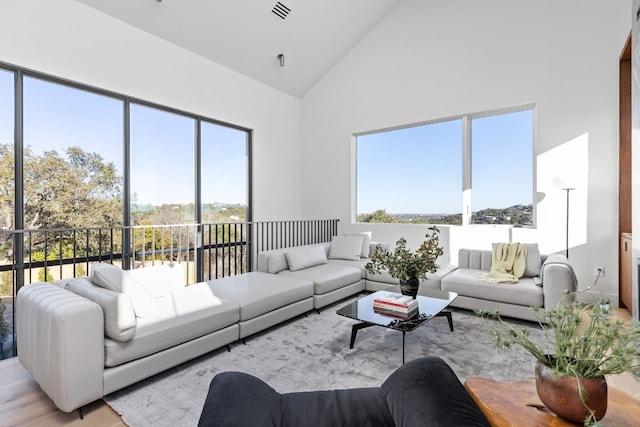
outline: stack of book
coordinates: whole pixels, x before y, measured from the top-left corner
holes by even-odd
[[[388,293],[382,293],[374,299],[374,312],[405,320],[410,318],[418,313],[418,304],[417,300],[410,296],[390,292]]]

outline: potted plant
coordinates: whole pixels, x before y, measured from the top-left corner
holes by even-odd
[[[542,342],[537,342],[530,337],[527,329],[517,327],[503,320],[497,313],[493,314],[500,322],[498,327],[494,328],[494,345],[505,350],[517,344],[536,358],[536,388],[541,401],[559,417],[593,426],[605,415],[607,401],[606,375],[628,372],[640,377],[640,324],[631,324],[618,319],[614,321],[608,303],[584,304],[576,301],[570,302],[563,300],[556,309],[535,309],[543,334]]]
[[[392,252],[377,244],[370,261],[365,265],[365,269],[372,274],[376,274],[382,272],[385,268],[393,278],[399,279],[402,293],[406,295],[416,296],[419,285],[419,280],[426,277],[427,272],[434,273],[437,269],[438,265],[436,263],[437,259],[443,254],[443,249],[439,243],[439,229],[433,225],[426,234],[425,240],[415,252],[411,252],[406,245],[406,241],[402,236],[396,243],[396,247]]]

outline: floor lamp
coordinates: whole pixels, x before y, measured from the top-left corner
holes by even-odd
[[[562,190],[566,191],[566,254],[567,260],[569,257],[569,221],[570,195],[570,191],[576,189],[573,187],[563,187]]]

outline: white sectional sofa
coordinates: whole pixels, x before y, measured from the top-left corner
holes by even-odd
[[[451,305],[455,307],[492,312],[497,310],[504,316],[536,321],[537,317],[532,307],[555,308],[564,297],[566,302],[572,301],[566,295],[576,290],[577,284],[573,269],[565,256],[557,254],[541,255],[536,244],[528,244],[527,268],[523,277],[516,283],[499,283],[484,278],[483,273],[490,271],[492,262],[492,250],[460,249],[458,256],[459,265],[442,264],[435,273],[428,273],[426,279],[422,279],[418,294],[427,294],[427,289],[439,289],[456,292],[458,296]],[[376,243],[370,243],[359,258],[344,259],[341,254],[331,255],[333,242],[266,251],[259,253],[258,268],[262,271],[284,276],[311,280],[314,284],[314,308],[317,309],[363,290],[374,291],[397,288],[399,282],[386,272],[375,274],[368,273],[364,267],[369,260],[364,253],[372,253]],[[296,265],[292,270],[287,263],[291,253],[310,255],[321,247],[324,252],[312,263]]]
[[[186,286],[182,264],[168,264],[126,271],[108,264],[94,264],[90,276],[50,283],[37,283],[24,286],[17,292],[16,323],[19,360],[59,409],[70,412],[103,396],[186,361],[314,309],[318,309],[360,292],[394,288],[398,281],[385,274],[370,275],[364,268],[376,244],[365,237],[335,236],[331,243],[327,243],[264,251],[258,254],[258,271]],[[470,309],[498,310],[504,315],[535,321],[531,305],[554,307],[566,292],[575,289],[575,277],[567,259],[560,255],[531,257],[535,265],[529,273],[542,275],[542,286],[537,286],[531,276],[515,284],[495,284],[482,279],[481,273],[491,268],[491,251],[462,250],[459,255],[460,266],[444,265],[422,282],[421,289],[435,288],[458,292],[452,306]]]
[[[263,251],[258,254],[258,270],[266,273],[275,274],[281,277],[291,277],[306,280],[313,282],[313,307],[318,309],[365,290],[365,265],[369,260],[370,254],[377,243],[372,243],[366,233],[361,235],[334,236],[331,242]]]
[[[51,283],[35,283],[22,287],[17,295],[16,322],[19,360],[57,407],[68,413],[106,395],[174,366],[313,309],[313,285],[310,281],[288,277],[280,277],[258,272],[185,286],[184,272],[181,264],[168,264],[126,271],[108,264],[94,264],[91,276]]]

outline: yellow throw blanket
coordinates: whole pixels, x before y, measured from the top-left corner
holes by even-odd
[[[527,245],[519,243],[496,243],[492,255],[492,264],[490,272],[483,274],[483,277],[492,281],[500,283],[517,283],[519,278],[523,275],[526,266],[527,252]]]

